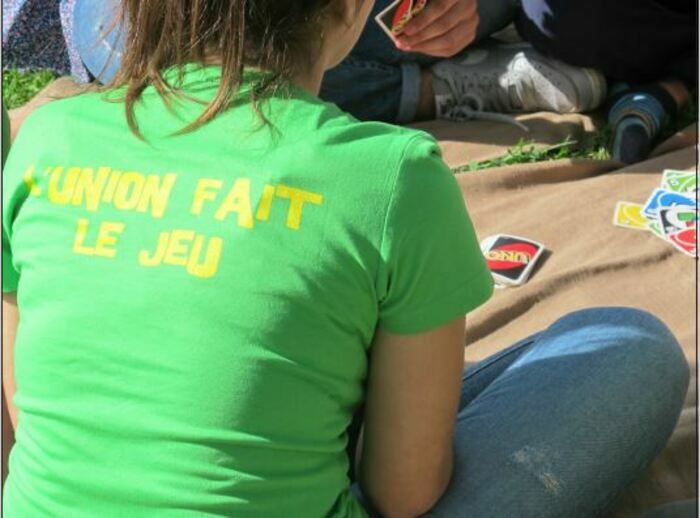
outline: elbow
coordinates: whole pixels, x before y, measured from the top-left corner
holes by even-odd
[[[382,516],[386,518],[416,518],[424,515],[430,511],[438,501],[440,495],[435,497],[427,496],[427,497],[412,495],[403,495],[403,497],[385,499],[374,504],[375,510]]]
[[[361,482],[362,489],[378,514],[387,518],[412,518],[424,515],[433,508],[444,493],[449,483],[452,472],[452,463],[450,458],[440,469],[414,477],[400,476],[382,483],[369,477],[368,483]]]

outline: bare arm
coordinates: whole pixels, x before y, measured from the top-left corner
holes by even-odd
[[[2,328],[2,377],[3,391],[6,397],[6,401],[9,414],[13,428],[16,428],[17,422],[17,413],[12,401],[16,389],[14,373],[14,347],[16,332],[19,320],[15,293],[4,293],[2,303],[3,307]]]
[[[14,430],[17,424],[17,413],[12,401],[16,388],[14,374],[14,346],[16,331],[18,323],[18,314],[15,293],[3,294],[2,307],[2,374],[3,394],[2,409],[3,413],[2,424],[2,478],[4,482],[7,472],[7,461],[11,447],[14,442]]]
[[[417,335],[396,335],[378,330],[372,349],[365,414],[365,421],[359,473],[362,488],[379,511],[386,517],[416,516],[426,512],[436,503],[446,488],[452,473],[453,450],[452,443],[460,392],[464,350],[465,318],[460,318],[440,328]]]

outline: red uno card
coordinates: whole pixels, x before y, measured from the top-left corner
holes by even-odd
[[[696,224],[690,227],[671,234],[668,236],[668,240],[677,248],[684,253],[692,257],[697,257],[697,229]]]
[[[380,26],[387,34],[392,39],[401,34],[410,20],[422,11],[427,3],[427,0],[396,0],[377,15],[375,19]]]
[[[517,236],[499,234],[485,239],[481,245],[482,250],[495,281],[501,284],[516,286],[524,284],[528,279],[545,249],[543,245],[537,242]]]

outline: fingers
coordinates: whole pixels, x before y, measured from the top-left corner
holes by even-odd
[[[433,0],[428,2],[428,4],[422,13],[411,20],[404,30],[403,34],[410,36],[415,35],[433,23],[439,18],[448,13],[455,14],[457,12],[452,12],[456,3],[459,3],[459,0]]]
[[[466,15],[456,16],[451,15],[451,13],[447,13],[423,29],[419,32],[410,35],[405,32],[397,39],[404,45],[411,47],[418,45],[424,42],[438,37],[449,32],[457,26],[462,26],[467,20]]]
[[[476,6],[476,0],[432,0],[425,11],[412,20],[401,35],[396,41],[397,47],[403,51],[419,52],[438,57],[449,57],[459,52],[471,43],[475,37],[479,19]]]
[[[448,32],[437,37],[401,50],[404,50],[426,54],[431,56],[447,58],[455,55],[471,43],[475,37],[475,31],[465,33],[464,29],[461,25],[457,25]]]

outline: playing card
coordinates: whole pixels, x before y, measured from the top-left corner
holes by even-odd
[[[654,190],[642,210],[642,212],[646,218],[654,217],[657,215],[659,198],[663,194],[667,192],[672,192],[665,189],[658,188]]]
[[[482,243],[481,247],[495,281],[503,285],[518,286],[524,284],[528,279],[544,250],[544,246],[534,241],[516,236],[500,234],[486,238]]]
[[[655,235],[660,238],[664,240],[666,240],[666,238],[665,234],[662,229],[661,226],[660,222],[657,220],[650,220],[648,224],[648,229]]]
[[[648,220],[642,213],[643,206],[639,204],[622,201],[617,203],[614,215],[613,224],[617,226],[628,228],[644,230],[648,229]]]
[[[693,257],[697,257],[697,226],[694,225],[674,233],[668,236],[668,241],[685,254]]]
[[[667,238],[672,234],[690,227],[696,224],[697,220],[697,211],[691,207],[681,205],[677,205],[669,208],[663,208],[658,211],[660,226]]]
[[[387,34],[392,39],[401,34],[409,21],[422,11],[425,7],[427,0],[396,0],[376,16],[375,19],[380,26]]]
[[[691,171],[665,170],[663,173],[663,177],[661,186],[665,189],[683,194],[691,194],[697,192],[697,174]]]
[[[648,218],[653,217],[662,208],[669,208],[675,205],[683,205],[691,207],[696,207],[696,201],[692,198],[686,195],[664,189],[656,189],[652,194],[641,212]]]

